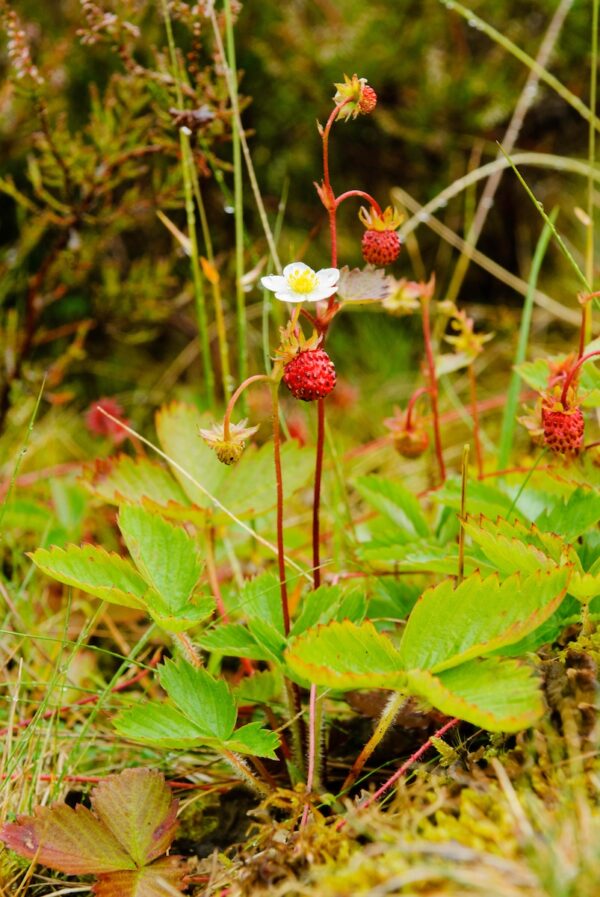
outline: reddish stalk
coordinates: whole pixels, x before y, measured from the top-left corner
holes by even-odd
[[[595,350],[597,351],[590,352],[580,357],[575,365],[570,370],[564,382],[560,400],[563,407],[567,408],[567,403],[568,391],[572,384],[574,379],[582,365],[588,360],[593,357],[600,356],[600,350]]]
[[[406,410],[406,430],[410,431],[412,428],[412,416],[417,401],[422,396],[429,393],[429,387],[420,387],[413,393],[408,402]]]
[[[273,403],[272,408],[273,443],[276,482],[277,502],[276,520],[277,532],[277,546],[278,566],[281,600],[285,635],[289,635],[290,627],[290,617],[285,568],[284,540],[283,531],[283,486],[281,460],[281,446],[279,416],[278,385],[274,384],[272,388]]]
[[[440,428],[440,422],[438,404],[438,388],[431,337],[429,296],[422,296],[422,321],[424,341],[430,381],[429,389],[432,411],[435,447],[442,485],[446,478],[446,470],[443,458],[443,452]]]
[[[0,730],[0,736],[5,736],[12,730],[26,728],[35,720],[52,718],[56,714],[61,714],[66,713],[74,708],[96,703],[99,699],[99,695],[95,694],[78,700],[68,705],[64,705],[56,709],[47,710],[38,717],[32,717],[14,724],[9,727]],[[111,693],[118,693],[135,684],[147,676],[151,668],[155,667],[161,658],[162,652],[162,648],[158,648],[148,663],[148,667],[140,671],[134,676],[115,686],[111,689]]]
[[[325,410],[324,399],[319,399],[317,404],[318,420],[316,454],[314,489],[312,529],[313,545],[313,581],[315,589],[319,588],[321,581],[320,538],[320,504],[324,449],[325,427]]]
[[[382,210],[378,203],[371,195],[364,191],[358,190],[349,190],[338,196],[335,200],[335,205],[336,211],[340,204],[345,200],[351,197],[357,197],[365,199],[380,217],[382,214]]]
[[[310,689],[309,718],[309,741],[307,778],[306,782],[307,800],[314,786],[314,782],[316,763],[317,738],[316,727],[316,702],[317,690],[315,685],[313,684]],[[310,810],[308,801],[304,808],[300,826],[302,828],[306,826]]]
[[[399,768],[377,791],[364,801],[358,804],[357,810],[367,809],[384,794],[397,781],[405,774],[416,761],[420,759],[427,750],[432,747],[435,739],[440,738],[448,731],[461,721],[457,718],[453,718],[438,730],[416,751]],[[336,826],[337,831],[341,830],[347,823],[347,819],[341,819]]]
[[[236,403],[243,391],[253,383],[261,381],[267,381],[271,378],[265,374],[258,374],[250,377],[243,381],[237,388],[230,398],[227,405],[223,421],[223,437],[227,442],[230,438],[230,421],[233,410]]]
[[[476,377],[473,364],[469,364],[468,369],[470,392],[471,414],[473,425],[473,438],[474,440],[478,479],[482,479],[484,472],[484,467],[483,454],[480,435],[480,428],[478,407],[477,400],[477,388]]]

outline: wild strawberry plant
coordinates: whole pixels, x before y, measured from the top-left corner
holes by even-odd
[[[521,475],[489,485],[482,480],[484,463],[477,438],[478,482],[447,475],[438,405],[438,377],[472,365],[490,337],[474,331],[473,321],[452,303],[434,302],[435,278],[421,284],[395,280],[381,268],[396,261],[401,245],[397,232],[403,216],[356,188],[336,195],[329,176],[329,143],[334,123],[372,112],[377,98],[364,79],[354,76],[338,84],[332,111],[320,132],[323,144],[323,178],[316,190],[328,214],[332,246],[331,267],[316,271],[301,262],[290,262],[281,273],[262,277],[263,287],[292,309],[269,373],[250,376],[232,393],[223,420],[210,426],[191,406],[174,403],[158,412],[159,451],[170,469],[145,457],[121,456],[100,464],[86,479],[92,494],[119,507],[118,526],[132,561],[93,545],[36,550],[31,559],[44,572],[95,597],[144,612],[173,637],[177,659],[163,664],[157,678],[168,698],[124,709],[114,722],[120,736],[164,749],[211,748],[225,757],[245,779],[263,794],[290,775],[293,781],[308,774],[309,791],[318,780],[317,704],[326,689],[339,693],[377,687],[392,693],[378,724],[343,785],[351,787],[408,697],[487,730],[511,732],[532,724],[544,713],[540,685],[531,665],[516,658],[557,634],[583,607],[588,622],[596,614],[595,596],[600,593],[600,572],[583,558],[576,541],[600,513],[598,491],[587,486],[573,492],[571,483],[541,492]],[[322,586],[321,483],[324,456],[325,398],[336,388],[335,364],[323,346],[334,319],[344,308],[378,301],[394,313],[422,312],[426,382],[387,424],[400,455],[414,458],[428,450],[428,435],[415,407],[429,401],[440,484],[429,512],[401,482],[370,475],[357,481],[356,490],[378,515],[354,546],[372,586],[387,572],[437,575],[441,581],[426,589],[408,588],[400,600],[389,590],[385,615],[373,616],[370,590],[346,580]],[[290,560],[285,551],[284,500],[308,483],[313,462],[309,451],[281,441],[278,392],[282,382],[296,399],[317,404],[317,434],[312,513],[312,571]],[[552,451],[575,458],[583,447],[583,417],[576,398],[580,371],[594,349],[564,366],[556,408],[545,393],[541,405],[541,436]],[[278,577],[268,573],[222,590],[214,563],[219,539],[228,536],[241,558],[248,534],[276,556]],[[337,212],[341,203],[355,198],[369,204],[362,207],[364,271],[337,268]],[[259,386],[271,391],[274,465],[269,446],[244,448],[258,427],[231,419],[244,390]],[[432,311],[448,326],[452,352],[434,358],[431,325]],[[242,680],[231,689],[218,675],[220,657],[240,658]],[[291,749],[273,728],[286,704],[292,731]],[[254,721],[236,728],[239,702],[251,700]],[[291,572],[300,583],[311,578],[312,588],[296,587],[293,610],[290,599]],[[288,761],[271,773],[258,761],[260,757]],[[302,719],[306,689],[309,694],[309,744]],[[582,494],[589,517],[578,516]],[[119,418],[107,412],[106,418],[118,427]],[[273,705],[265,719],[260,704]],[[253,771],[240,754],[255,761]]]
[[[513,733],[539,722],[546,705],[533,651],[561,636],[568,625],[583,622],[583,635],[589,636],[600,613],[600,546],[595,527],[600,517],[600,480],[586,414],[600,403],[600,385],[593,361],[600,353],[588,332],[592,290],[582,296],[582,332],[577,353],[518,365],[516,373],[540,395],[525,424],[543,451],[532,465],[514,470],[491,470],[478,417],[476,365],[492,336],[477,331],[474,319],[437,291],[435,275],[417,282],[393,277],[385,269],[401,259],[403,213],[356,188],[336,193],[330,175],[330,142],[339,121],[345,126],[376,108],[377,94],[356,74],[337,84],[333,108],[320,130],[324,171],[316,190],[328,218],[332,255],[319,270],[293,259],[282,268],[271,251],[272,272],[261,277],[261,286],[289,311],[266,372],[245,377],[235,390],[230,382],[226,353],[221,355],[225,412],[220,421],[179,400],[161,407],[156,417],[157,445],[132,429],[120,406],[103,402],[90,416],[90,425],[109,435],[129,435],[137,456],[120,455],[97,463],[82,479],[94,500],[117,508],[114,552],[89,542],[40,548],[30,554],[36,567],[59,582],[152,621],[172,655],[157,670],[158,691],[130,703],[125,697],[112,723],[119,738],[187,758],[209,751],[226,761],[240,778],[270,802],[292,784],[302,796],[293,807],[303,826],[324,799],[342,813],[342,804],[324,796],[333,776],[321,747],[333,701],[352,703],[355,691],[383,691],[382,710],[371,734],[336,788],[338,798],[352,790],[377,750],[408,700],[435,711],[443,725],[418,755],[461,721],[491,732]],[[366,304],[397,316],[420,315],[423,348],[422,377],[404,406],[383,422],[401,459],[433,458],[427,493],[417,497],[401,476],[365,475],[354,481],[344,546],[331,563],[332,541],[322,525],[323,474],[326,462],[326,401],[336,390],[335,358],[326,340],[338,315]],[[453,471],[444,437],[439,397],[440,380],[458,372],[468,377],[475,461],[473,473],[464,454],[461,474]],[[137,876],[152,877],[155,857],[129,842],[114,866],[93,854],[82,864],[61,860],[62,871]],[[286,438],[280,399],[282,383],[294,399],[317,406],[315,451]],[[338,213],[342,203],[360,201],[362,270],[338,265]],[[5,827],[5,843],[52,866],[52,855],[35,820],[27,818]],[[257,447],[258,415],[237,416],[249,389],[269,393],[272,440]],[[195,219],[190,176],[192,113],[174,110],[174,122],[182,131],[181,149],[189,227]],[[68,833],[77,814],[100,832],[102,815],[53,809],[42,813],[56,842],[53,823],[64,816]],[[217,327],[221,347],[220,275],[213,260],[202,259],[202,271],[214,289]],[[200,273],[190,239],[170,225],[180,244],[191,252],[195,287]],[[303,543],[305,527],[294,525],[294,514],[304,515],[310,506],[310,548]],[[171,45],[172,69],[177,71],[177,54]],[[206,321],[198,314],[203,338]]]

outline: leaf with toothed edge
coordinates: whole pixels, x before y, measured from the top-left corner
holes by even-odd
[[[17,822],[4,825],[0,833],[0,840],[21,856],[70,875],[94,874],[98,878],[90,891],[98,897],[167,897],[185,887],[184,868],[179,856],[164,857],[174,838],[177,826],[177,803],[160,773],[144,768],[125,770],[118,774],[109,776],[93,789],[91,797],[92,811],[80,804],[74,809],[65,804],[37,808],[33,816],[19,816]]]
[[[477,572],[466,578],[457,586],[450,578],[424,592],[413,608],[404,631],[398,651],[401,665],[405,670],[420,669],[439,672],[518,641],[538,627],[553,614],[566,594],[571,568],[565,567],[523,578],[516,574],[501,582],[495,574],[484,579]]]
[[[186,607],[197,585],[202,569],[202,564],[197,553],[196,543],[186,530],[139,506],[127,505],[121,507],[118,518],[118,525],[133,560],[143,577],[158,594],[170,613],[176,614]]]
[[[379,687],[388,688],[401,688],[405,680],[398,653],[389,638],[379,633],[369,621],[358,626],[345,620],[315,627],[292,640],[284,656],[285,663],[293,675],[308,680],[315,685],[344,690]]]
[[[412,670],[407,673],[408,686],[412,693],[418,695],[436,708],[449,716],[454,716],[491,731],[513,732],[530,726],[543,715],[544,705],[538,681],[528,666],[509,660],[497,658],[482,658],[467,662],[437,675],[425,670]]]
[[[177,810],[178,804],[160,772],[149,769],[127,769],[119,774],[106,777],[94,789],[91,801],[93,811],[115,837],[138,866],[152,862],[166,852],[174,838],[177,827]]]
[[[86,544],[82,546],[69,545],[65,548],[38,549],[28,555],[35,565],[46,574],[64,584],[80,589],[88,594],[112,604],[145,610],[145,595],[148,590],[147,583],[130,562],[116,553],[108,552],[100,547]]]
[[[156,861],[152,864],[131,872],[117,872],[107,876],[99,876],[97,882],[92,886],[91,893],[96,897],[173,897],[174,892],[186,890],[187,884],[184,877],[181,858],[175,856],[169,856]]]

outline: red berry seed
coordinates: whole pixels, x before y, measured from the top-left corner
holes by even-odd
[[[365,85],[362,90],[359,102],[359,108],[362,114],[371,114],[377,103],[377,95],[373,88],[368,85]]]
[[[584,426],[584,419],[581,409],[578,407],[568,411],[542,409],[542,420],[545,444],[556,454],[570,455],[577,454],[583,446]]]
[[[336,382],[336,374],[334,365],[327,353],[320,349],[299,352],[284,368],[283,381],[295,398],[305,401],[312,401],[326,397],[334,389]]]
[[[364,260],[369,264],[379,267],[385,267],[391,264],[398,258],[401,248],[401,243],[398,234],[393,230],[381,230],[367,229],[363,234],[361,246]]]

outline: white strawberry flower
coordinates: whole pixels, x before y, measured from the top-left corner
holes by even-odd
[[[340,271],[336,268],[330,268],[322,269],[316,272],[312,268],[301,262],[295,262],[286,266],[283,271],[283,275],[272,275],[260,278],[263,287],[275,293],[276,298],[282,301],[292,303],[299,303],[304,301],[317,302],[328,298],[335,293],[340,275]]]

